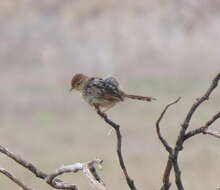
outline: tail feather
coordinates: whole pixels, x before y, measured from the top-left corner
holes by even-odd
[[[140,100],[145,101],[149,101],[149,102],[153,100],[155,100],[157,99],[152,97],[142,96],[136,95],[124,94],[124,98],[125,97],[132,99]]]

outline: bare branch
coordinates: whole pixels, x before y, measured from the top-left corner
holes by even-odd
[[[167,163],[163,176],[163,187],[162,185],[161,190],[169,190],[169,189],[171,185],[170,179],[170,175],[172,168],[172,160],[171,155],[169,155]]]
[[[107,188],[104,183],[99,176],[94,166],[94,164],[98,164],[99,167],[101,167],[102,160],[98,159],[93,161],[92,161],[84,165],[86,166],[83,168],[83,172],[84,174],[89,180],[91,184],[91,185],[100,190],[107,190]]]
[[[75,173],[79,171],[79,170],[83,170],[85,175],[90,181],[97,190],[107,190],[104,183],[98,175],[98,174],[94,166],[95,164],[97,165],[101,165],[102,161],[103,160],[97,159],[93,160],[89,162],[83,163],[77,163],[70,165],[61,167],[54,172],[50,174],[47,174],[38,169],[38,168],[28,161],[27,161],[20,156],[17,155],[11,152],[2,146],[0,144],[0,152],[4,154],[15,161],[19,164],[26,168],[33,173],[38,177],[46,181],[48,184],[54,188],[58,189],[73,190],[78,190],[77,186],[74,184],[64,182],[56,177],[65,173],[69,173],[71,172]],[[8,177],[25,190],[32,190],[34,189],[28,187],[4,169],[1,169],[0,173],[2,173]]]
[[[220,79],[220,74],[219,72],[213,80],[209,88],[206,92],[202,97],[197,99],[188,112],[180,130],[179,135],[178,137],[174,148],[171,147],[161,134],[160,129],[160,125],[159,125],[166,112],[169,107],[170,106],[179,101],[179,99],[167,105],[161,114],[156,124],[158,137],[163,145],[169,153],[169,156],[166,167],[163,177],[163,185],[161,189],[162,190],[167,190],[169,189],[171,184],[170,183],[169,179],[170,173],[173,167],[175,174],[175,180],[178,190],[184,190],[181,177],[181,172],[178,161],[179,152],[183,149],[183,145],[184,141],[193,136],[202,133],[211,135],[217,138],[220,138],[220,134],[218,132],[209,130],[209,126],[211,126],[216,120],[220,118],[220,112],[219,112],[212,117],[205,125],[196,129],[192,130],[187,133],[185,132],[188,128],[190,122],[193,115],[197,109],[204,101],[209,99],[209,97],[213,91],[217,86]]]
[[[178,190],[184,190],[184,189],[181,178],[181,173],[178,162],[178,157],[179,153],[183,148],[183,144],[186,139],[186,130],[187,130],[191,119],[197,108],[206,100],[208,100],[210,95],[217,86],[220,79],[220,74],[219,72],[213,80],[210,87],[202,97],[197,99],[190,109],[184,121],[180,130],[180,132],[176,142],[176,145],[174,149],[173,160],[173,165],[175,173],[175,179]],[[219,118],[219,113],[218,113],[209,121],[207,122],[205,126],[195,130],[187,135],[189,139],[189,137],[202,132],[210,126],[215,120]]]
[[[207,128],[210,126],[212,126],[210,125],[216,121],[216,120],[220,118],[220,112],[219,112],[213,116],[211,120],[208,121],[205,125],[206,129]]]
[[[48,174],[48,175],[45,180],[46,180],[47,183],[53,187],[57,189],[65,189],[76,190],[78,189],[76,185],[74,184],[65,183],[59,180],[58,181],[56,177],[65,173],[69,173],[71,172],[75,173],[78,172],[78,171],[83,169],[83,164],[79,163],[74,163],[76,164],[60,167],[62,168],[57,169],[54,173]]]
[[[77,190],[77,186],[73,184],[71,184],[60,182],[57,181],[56,177],[65,173],[75,173],[81,170],[83,170],[84,175],[86,176],[94,187],[99,190],[107,190],[106,186],[98,175],[94,166],[96,164],[101,165],[102,161],[103,160],[97,159],[96,159],[89,162],[83,163],[77,163],[70,165],[64,166],[58,169],[53,173],[49,174],[47,178],[46,177],[46,182],[51,185],[55,188],[60,189],[73,189]]]
[[[158,137],[165,148],[171,155],[172,152],[172,148],[168,143],[163,137],[161,134],[160,129],[160,123],[162,119],[169,107],[177,103],[181,98],[179,97],[178,99],[173,102],[172,102],[167,105],[166,106],[158,119],[156,123],[156,128]]]
[[[179,97],[178,99],[171,103],[167,104],[163,111],[159,117],[156,123],[156,129],[158,137],[161,142],[167,151],[168,151],[169,155],[167,163],[163,176],[163,187],[162,185],[161,190],[168,190],[170,188],[171,184],[169,178],[170,178],[170,174],[172,169],[172,159],[173,149],[168,143],[162,135],[160,129],[160,123],[169,107],[177,103],[181,98]]]
[[[10,179],[24,190],[34,190],[34,189],[29,187],[26,185],[21,181],[6,170],[4,168],[0,168],[0,173],[4,174],[4,175]]]
[[[206,100],[208,100],[210,95],[217,86],[218,84],[219,79],[220,81],[220,74],[219,72],[213,80],[210,87],[209,88],[206,92],[202,97],[197,99],[195,103],[193,104],[186,117],[182,125],[181,136],[184,136],[185,132],[187,129],[189,125],[190,121],[192,117],[192,116],[198,107]]]
[[[137,190],[137,189],[134,183],[133,178],[132,180],[128,174],[126,167],[124,163],[123,157],[121,149],[122,143],[122,137],[120,131],[120,126],[109,119],[106,114],[101,111],[97,106],[96,108],[98,115],[104,119],[104,121],[110,125],[115,130],[117,138],[117,153],[120,165],[123,172],[125,176],[126,180],[127,183],[131,190]]]
[[[203,134],[207,134],[213,136],[217,138],[220,138],[220,133],[218,131],[214,131],[209,129],[206,129],[203,133]]]
[[[211,118],[208,122],[207,121],[205,125],[196,129],[192,130],[185,134],[183,140],[184,138],[184,141],[191,137],[202,133],[205,134],[205,133],[211,125],[213,123],[218,119],[220,118],[220,112],[219,112],[213,116],[212,119]]]
[[[178,157],[176,154],[175,157],[173,160],[173,165],[175,176],[175,182],[178,189],[179,190],[184,190],[184,188],[182,182],[181,176],[181,172],[178,161]]]
[[[21,158],[20,156],[8,151],[6,148],[0,145],[0,152],[4,154],[15,161],[16,162],[26,168],[38,177],[42,179],[45,179],[47,176],[47,174],[38,169],[38,168],[31,163]]]

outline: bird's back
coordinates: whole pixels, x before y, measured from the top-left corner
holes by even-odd
[[[118,82],[113,77],[109,77],[104,79],[96,77],[93,77],[88,81],[87,85],[84,90],[83,94],[82,94],[85,100],[91,104],[98,102],[101,103],[102,101],[103,105],[101,106],[105,107],[109,107],[106,105],[109,104],[115,103],[121,101],[123,101],[122,93],[119,88]]]

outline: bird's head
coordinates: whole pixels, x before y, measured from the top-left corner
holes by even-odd
[[[71,81],[71,87],[70,91],[73,91],[71,90],[75,89],[79,91],[81,91],[84,87],[86,80],[87,82],[88,76],[85,75],[81,73],[78,73],[74,75]]]

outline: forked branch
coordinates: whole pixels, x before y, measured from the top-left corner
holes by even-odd
[[[188,112],[186,117],[181,127],[174,151],[174,161],[173,165],[175,173],[176,183],[177,186],[179,190],[184,190],[183,183],[182,185],[181,173],[178,162],[178,157],[179,153],[183,148],[183,144],[186,139],[185,137],[186,133],[186,131],[188,128],[192,117],[195,112],[202,103],[206,100],[208,100],[211,94],[218,85],[218,83],[220,79],[220,73],[218,73],[214,78],[212,81],[210,86],[203,96],[201,98],[197,98],[195,103],[192,106]],[[206,123],[202,129],[206,130],[214,122],[219,118],[220,114],[218,112],[211,120]],[[195,133],[195,134],[191,136],[191,137],[197,134],[199,134],[200,133]],[[192,131],[188,133],[190,133],[193,134]]]
[[[220,112],[219,112],[213,116],[212,119],[211,118],[208,122],[207,121],[205,125],[196,129],[190,131],[185,134],[183,140],[184,138],[184,141],[191,137],[202,133],[205,134],[210,134],[206,131],[210,131],[208,128],[210,127],[212,123],[213,123],[218,119],[220,118]]]
[[[54,172],[50,174],[47,174],[40,170],[34,165],[30,162],[22,158],[22,157],[11,152],[2,146],[0,144],[0,152],[4,154],[15,161],[19,164],[27,169],[38,177],[44,180],[52,187],[56,189],[74,190],[78,190],[78,188],[75,184],[64,182],[56,177],[65,173],[75,173],[81,170],[82,170],[84,174],[88,179],[93,187],[94,187],[98,190],[107,190],[107,188],[104,183],[99,176],[95,168],[95,164],[101,167],[102,160],[98,159],[93,160],[85,163],[76,163],[71,165],[63,166],[58,169]],[[18,179],[13,175],[6,170],[4,169],[0,169],[0,172],[10,179],[18,185],[25,190],[33,190],[35,189],[29,187]]]
[[[178,99],[173,102],[172,102],[167,105],[166,106],[159,117],[156,123],[156,129],[158,137],[161,142],[165,148],[169,153],[172,153],[172,148],[165,139],[162,135],[160,129],[160,123],[169,107],[177,103],[178,103],[178,102],[181,98],[179,97]]]
[[[206,100],[208,100],[211,94],[218,85],[218,83],[220,79],[220,73],[218,73],[214,79],[213,79],[211,84],[207,91],[205,93],[201,98],[196,99],[196,102],[192,105],[187,114],[181,126],[179,134],[175,145],[173,149],[162,136],[160,130],[160,122],[170,105],[174,105],[173,104],[178,102],[178,99],[172,103],[167,105],[159,117],[159,118],[156,123],[156,128],[158,137],[165,148],[169,153],[169,155],[167,165],[164,173],[162,190],[167,190],[171,187],[170,186],[169,178],[172,167],[174,169],[176,185],[178,189],[179,190],[184,190],[184,188],[181,177],[181,171],[179,165],[178,158],[179,154],[183,149],[183,145],[186,140],[196,135],[201,134],[207,134],[213,136],[217,138],[220,138],[220,134],[219,132],[210,130],[209,128],[216,120],[220,118],[220,111],[216,114],[208,121],[202,126],[191,131],[187,132],[187,130],[189,127],[192,116],[202,103]]]
[[[165,170],[163,176],[163,184],[161,188],[161,190],[167,190],[169,189],[171,185],[170,180],[170,174],[172,169],[172,165],[173,149],[165,139],[162,135],[161,132],[160,127],[160,123],[169,107],[177,103],[181,98],[179,97],[178,99],[173,102],[172,102],[165,106],[165,107],[158,119],[156,123],[156,129],[157,135],[159,139],[169,154]]]

